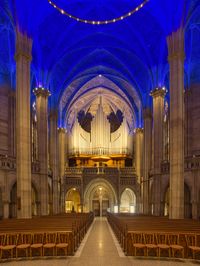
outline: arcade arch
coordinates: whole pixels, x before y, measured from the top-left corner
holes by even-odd
[[[129,188],[127,188],[122,192],[121,196],[120,205],[120,212],[127,213],[135,213],[136,211],[136,196],[134,192],[134,191]]]
[[[102,216],[106,214],[106,211],[110,211],[113,212],[115,207],[113,206],[118,205],[117,195],[115,190],[111,184],[106,180],[101,178],[97,178],[97,179],[92,180],[88,185],[85,190],[84,197],[84,211],[89,212],[87,211],[92,211],[94,212],[96,216]]]
[[[68,212],[81,212],[81,199],[79,191],[75,188],[72,188],[68,190],[65,197],[65,210],[66,214]]]
[[[14,183],[10,192],[10,201],[9,212],[9,216],[10,218],[14,218],[17,217],[17,183]],[[38,215],[38,193],[34,185],[32,184],[31,194],[32,202],[32,216],[34,216]]]
[[[185,182],[184,187],[184,214],[185,218],[192,218],[192,212],[191,199],[191,195],[189,187]],[[164,197],[164,216],[168,216],[169,214],[169,186],[166,190]]]

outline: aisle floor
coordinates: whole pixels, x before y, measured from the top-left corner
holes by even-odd
[[[178,266],[184,265],[191,266],[196,264],[200,264],[199,262],[196,262],[184,260],[178,260],[174,261],[164,260],[136,258],[129,257],[125,257],[106,219],[104,218],[97,218],[94,222],[89,231],[79,248],[74,257],[52,259],[52,258],[28,260],[27,261],[23,260],[10,262],[5,262],[5,266],[67,266],[127,266],[131,265],[138,266]]]

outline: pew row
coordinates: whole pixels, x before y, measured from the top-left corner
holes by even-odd
[[[116,236],[120,244],[126,255],[132,256],[143,255],[141,256],[174,257],[178,257],[187,258],[191,257],[195,259],[200,259],[200,222],[187,219],[179,220],[175,220],[171,221],[166,217],[140,216],[128,214],[114,214],[108,213],[107,216],[108,221]]]
[[[83,213],[79,214],[73,213],[75,214],[66,214],[54,216],[38,217],[31,219],[9,219],[0,221],[0,258],[3,259],[9,258],[43,256],[73,255],[75,251],[76,251],[90,226],[93,221],[94,217],[93,213]]]

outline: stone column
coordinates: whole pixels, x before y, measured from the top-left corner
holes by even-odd
[[[150,213],[149,202],[149,172],[151,168],[152,148],[152,116],[151,109],[149,108],[147,108],[143,110],[144,128],[144,136],[143,155],[144,153],[143,160],[143,179],[142,186],[143,206],[143,212],[144,214],[148,214]]]
[[[50,124],[50,166],[52,171],[53,177],[53,214],[55,214],[59,213],[59,188],[58,190],[59,182],[58,162],[58,132],[57,127],[58,119],[58,115],[56,111],[52,111],[49,118]]]
[[[192,219],[199,219],[199,212],[198,208],[199,200],[199,182],[200,184],[199,179],[200,171],[196,169],[192,171],[192,177],[193,181],[192,188]]]
[[[25,35],[17,31],[16,36],[16,49],[15,53],[16,67],[16,164],[17,186],[17,218],[31,218],[32,216],[31,209],[32,205],[31,200],[31,163],[30,122],[30,65],[32,58],[31,54],[32,52],[32,40]]]
[[[9,218],[10,212],[9,214],[10,209],[10,207],[9,209],[11,199],[10,196],[11,196],[10,193],[9,180],[8,171],[5,171],[3,183],[4,184],[3,186],[2,193],[3,209],[3,215],[4,219],[5,219]]]
[[[48,175],[48,98],[50,94],[49,90],[42,88],[36,88],[34,89],[34,93],[36,96],[36,109],[37,121],[38,143],[38,157],[40,164],[40,200],[41,208],[40,207],[41,212],[40,215],[48,215],[49,213],[48,206],[49,202]]]
[[[135,157],[135,161],[136,173],[138,177],[138,181],[139,183],[141,182],[142,172],[143,153],[143,128],[136,128],[135,139]]]
[[[141,184],[142,175],[143,153],[143,128],[136,128],[135,141],[135,163],[136,173],[138,178],[138,182]],[[142,213],[142,200],[140,196],[140,199],[137,200],[136,212]]]
[[[184,56],[184,33],[183,29],[179,29],[177,32],[173,32],[170,36],[167,37],[168,51],[168,59],[170,67],[170,187],[169,218],[174,219],[179,219],[184,218]]]
[[[14,91],[10,91],[9,96],[9,154],[11,157],[15,157],[16,155],[15,149],[16,149],[15,137],[16,121],[16,115],[15,117],[16,110],[16,100],[15,95],[16,95]]]
[[[65,166],[65,158],[66,154],[65,153],[65,139],[66,141],[65,133],[65,129],[63,128],[59,128],[58,131],[59,149],[59,175],[61,182],[61,186],[60,190],[61,190],[60,200],[61,200],[60,204],[61,212],[64,212],[65,210],[65,205],[64,184]]]
[[[166,94],[166,91],[164,87],[162,88],[157,88],[151,92],[151,95],[153,99],[153,161],[152,165],[153,183],[153,214],[157,216],[161,216],[161,182],[162,184],[161,175],[161,164],[163,157],[163,137],[164,115],[164,98]]]
[[[4,201],[3,204],[3,217],[4,219],[8,219],[9,217],[9,201]]]

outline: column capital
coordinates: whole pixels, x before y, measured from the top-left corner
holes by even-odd
[[[66,129],[62,127],[58,127],[58,132],[61,133],[66,133]]]
[[[32,39],[27,36],[27,35],[22,33],[18,30],[17,29],[16,36],[16,47],[15,56],[15,60],[18,61],[20,57],[23,57],[26,58],[29,63],[32,59]]]
[[[144,129],[140,127],[139,127],[135,129],[135,132],[138,133],[143,133],[144,131]]]
[[[168,53],[168,61],[171,62],[171,61],[179,59],[184,61],[185,57],[184,48],[184,30],[185,29],[181,28],[176,31],[177,32],[173,32],[167,37]]]
[[[51,94],[49,90],[42,87],[40,88],[35,88],[33,91],[33,92],[37,98],[39,96],[46,97],[46,98],[50,96]]]
[[[159,88],[160,87],[156,88],[150,92],[150,96],[152,96],[152,98],[161,97],[163,97],[164,98],[167,92],[166,88],[165,87]]]

